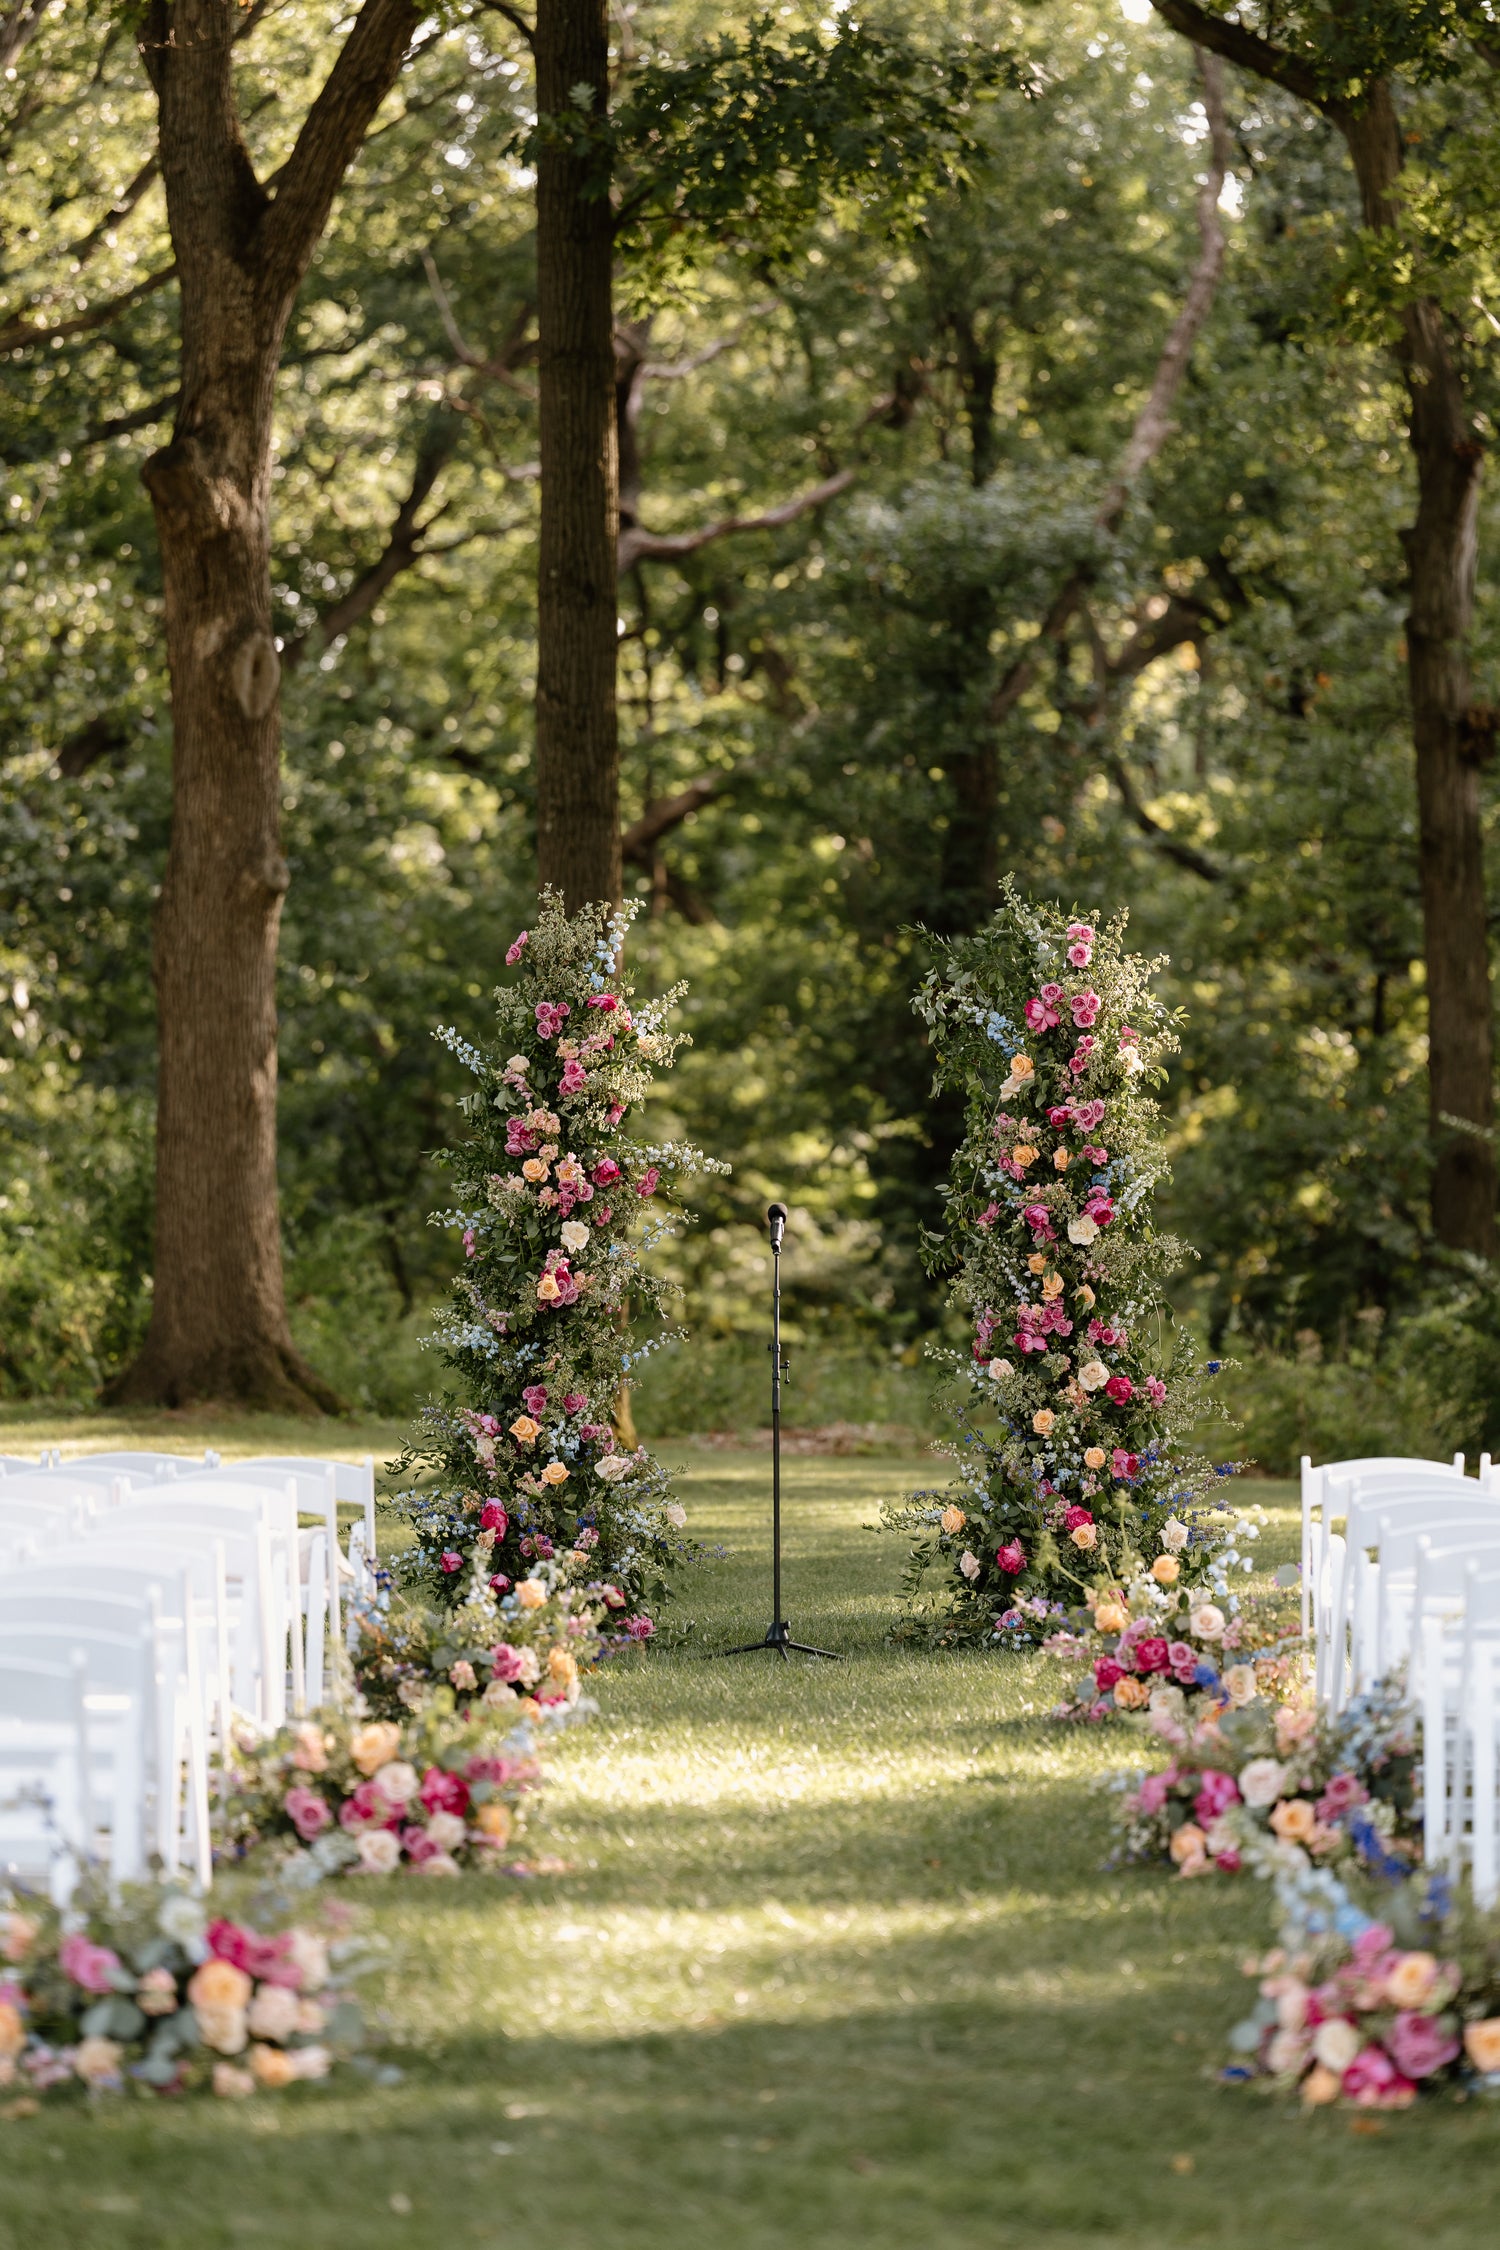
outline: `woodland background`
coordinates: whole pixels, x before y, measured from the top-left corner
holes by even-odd
[[[747,208],[691,257],[622,256],[616,280],[621,496],[619,680],[626,891],[643,902],[630,953],[644,989],[688,979],[692,1040],[651,1119],[732,1161],[671,1253],[694,1342],[647,1369],[636,1405],[648,1432],[761,1421],[764,1201],[793,1205],[787,1278],[801,1419],[924,1425],[922,1346],[944,1319],[921,1259],[956,1122],[933,1108],[912,994],[933,932],[973,927],[1005,868],[1030,890],[1131,919],[1186,1019],[1170,1094],[1175,1172],[1166,1220],[1196,1250],[1178,1306],[1240,1370],[1227,1379],[1252,1456],[1471,1449],[1500,1440],[1500,1289],[1484,1243],[1439,1245],[1430,1223],[1424,947],[1404,641],[1413,474],[1389,332],[1414,270],[1447,309],[1482,451],[1499,411],[1500,79],[1480,8],[1370,8],[1419,58],[1395,78],[1408,153],[1406,238],[1382,263],[1359,247],[1357,191],[1337,126],[1289,90],[1230,68],[1224,270],[1158,458],[1111,529],[1096,518],[1194,263],[1209,128],[1191,46],[1133,0],[933,0],[919,23],[872,5],[864,18],[1009,58],[967,120],[964,167],[897,224],[868,201],[835,193],[800,218]],[[454,1252],[427,1224],[458,1079],[431,1026],[482,1029],[502,954],[535,896],[536,300],[529,57],[510,10],[435,7],[345,186],[297,303],[277,391],[273,589],[283,671],[285,906],[280,935],[280,1175],[292,1329],[311,1362],[354,1405],[399,1413],[434,1379],[416,1344]],[[131,1360],[150,1314],[155,1042],[150,930],[168,841],[171,739],[157,544],[140,468],[174,414],[179,333],[150,96],[127,7],[17,0],[0,9],[0,506],[0,1399],[89,1401]],[[349,22],[341,6],[260,0],[245,12],[235,83],[257,169],[274,174]],[[641,0],[613,16],[617,72],[745,38],[746,18],[712,0]],[[1494,486],[1481,487],[1472,661],[1477,697],[1500,701]],[[836,44],[849,18],[784,5],[758,36]],[[1057,587],[1085,570],[1090,591],[1064,632],[1040,633]],[[1475,739],[1487,839],[1496,818],[1490,728]],[[996,717],[996,694],[1030,650],[1025,689]]]

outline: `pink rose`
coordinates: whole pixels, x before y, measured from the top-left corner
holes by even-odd
[[[1122,1374],[1117,1374],[1109,1379],[1105,1386],[1106,1395],[1117,1405],[1123,1405],[1129,1402],[1133,1394],[1134,1387],[1129,1377]]]
[[[1195,1799],[1194,1810],[1195,1817],[1200,1824],[1206,1827],[1240,1799],[1240,1792],[1233,1776],[1218,1769],[1210,1769],[1204,1773]]]
[[[510,1578],[501,1572],[490,1576],[488,1583],[490,1590],[498,1595],[510,1589],[511,1583]]]
[[[1170,1767],[1161,1772],[1148,1775],[1143,1781],[1137,1794],[1137,1803],[1140,1811],[1151,1816],[1158,1814],[1164,1809],[1171,1785],[1176,1777],[1176,1768]]]
[[[511,1645],[501,1642],[491,1650],[491,1661],[494,1675],[505,1683],[512,1684],[521,1678],[525,1668],[523,1653]]]
[[[1067,959],[1072,966],[1079,969],[1087,968],[1091,960],[1091,948],[1087,943],[1077,942],[1067,948]]]
[[[1027,1556],[1019,1541],[1012,1540],[996,1550],[995,1561],[1000,1570],[1007,1575],[1018,1576],[1027,1568]]]
[[[1145,1379],[1144,1387],[1149,1400],[1158,1406],[1164,1403],[1167,1393],[1165,1384],[1159,1377],[1149,1376]]]
[[[528,1414],[535,1416],[544,1412],[548,1398],[548,1391],[544,1385],[537,1384],[525,1387],[521,1395]]]
[[[1371,2044],[1362,2050],[1344,2072],[1342,2082],[1343,2096],[1361,2107],[1378,2108],[1407,2107],[1415,2096],[1415,2085],[1398,2070],[1395,2064],[1381,2047]]]
[[[1367,1800],[1368,1791],[1353,1773],[1343,1772],[1332,1776],[1316,1808],[1319,1819],[1329,1820]]]
[[[1057,1131],[1064,1131],[1074,1121],[1074,1113],[1071,1105],[1065,1104],[1048,1108],[1048,1123]]]
[[[1164,1638],[1153,1636],[1138,1641],[1134,1653],[1137,1669],[1146,1673],[1166,1672],[1170,1667],[1169,1643]]]
[[[435,1766],[429,1768],[423,1777],[419,1793],[420,1800],[429,1813],[442,1812],[464,1815],[469,1808],[470,1794],[467,1785],[459,1775]]]
[[[440,1557],[440,1568],[446,1575],[453,1575],[463,1568],[463,1557],[457,1552],[450,1550],[444,1550]]]
[[[1177,1671],[1187,1670],[1190,1675],[1196,1665],[1197,1660],[1196,1653],[1190,1645],[1181,1641],[1174,1641],[1169,1644],[1168,1654],[1171,1665]]]
[[[559,1084],[561,1094],[566,1097],[583,1091],[587,1084],[587,1076],[580,1062],[575,1058],[569,1058],[565,1064]]]
[[[654,1622],[648,1615],[643,1614],[625,1619],[625,1630],[631,1638],[642,1642],[652,1637],[655,1632]]]
[[[1098,995],[1089,990],[1073,996],[1069,1004],[1075,1028],[1089,1029],[1096,1019],[1101,1003]]]
[[[329,1826],[333,1817],[329,1806],[322,1796],[302,1785],[295,1785],[285,1793],[284,1808],[304,1842],[310,1842]]]
[[[400,1831],[400,1840],[407,1857],[414,1865],[419,1865],[439,1855],[440,1846],[433,1840],[425,1829],[415,1824],[410,1824]]]
[[[1433,2075],[1457,2059],[1460,2049],[1459,2039],[1441,2028],[1438,2018],[1415,2011],[1402,2011],[1397,2014],[1384,2043],[1400,2071],[1413,2080]]]
[[[390,1813],[390,1805],[370,1780],[361,1782],[341,1806],[338,1817],[340,1825],[347,1830],[354,1830],[374,1824],[385,1825]]]
[[[1098,1098],[1073,1105],[1074,1119],[1079,1129],[1086,1132],[1093,1132],[1102,1122],[1106,1112],[1106,1103]]]
[[[594,1168],[592,1175],[594,1183],[601,1187],[611,1185],[621,1178],[621,1170],[619,1165],[612,1157],[604,1157]]]
[[[571,1416],[576,1415],[586,1410],[588,1405],[587,1395],[579,1392],[570,1392],[565,1394],[562,1402],[564,1412]]]
[[[1037,1240],[1054,1238],[1054,1232],[1046,1206],[1039,1204],[1033,1204],[1023,1208],[1022,1218]]]
[[[110,1948],[93,1942],[81,1933],[75,1932],[64,1937],[59,1948],[59,1964],[67,1978],[86,1992],[98,1996],[115,1991],[114,1974],[122,1968],[119,1958]]]
[[[472,1227],[466,1227],[463,1233],[462,1240],[465,1256],[472,1259],[476,1254],[477,1245],[475,1231]]]
[[[506,966],[514,966],[519,960],[524,949],[529,941],[529,932],[523,929],[507,950],[504,957]]]
[[[660,1178],[659,1167],[651,1166],[646,1170],[637,1184],[636,1192],[642,1199],[652,1197],[657,1190]]]
[[[1226,1873],[1238,1873],[1243,1865],[1241,1855],[1236,1848],[1229,1848],[1215,1856],[1214,1864],[1219,1871]]]
[[[1111,1474],[1118,1479],[1127,1479],[1135,1476],[1139,1470],[1139,1457],[1125,1449],[1117,1447],[1113,1449],[1111,1456]],[[1129,1378],[1118,1378],[1127,1382]],[[1110,1396],[1116,1395],[1110,1390]]]
[[[1125,1676],[1125,1668],[1112,1657],[1098,1659],[1092,1669],[1097,1690],[1102,1694],[1108,1694],[1119,1680]]]
[[[1078,1042],[1073,1054],[1069,1059],[1068,1069],[1076,1076],[1080,1076],[1089,1068],[1089,1062],[1095,1043],[1093,1037],[1085,1035]]]
[[[491,1502],[486,1504],[481,1513],[480,1528],[485,1531],[493,1531],[498,1539],[503,1539],[508,1525],[508,1517],[505,1508],[497,1502]]]
[[[1063,1530],[1070,1532],[1083,1524],[1094,1522],[1091,1510],[1076,1504],[1067,1508],[1063,1517]]]
[[[603,993],[590,996],[586,1001],[586,1007],[603,1011],[607,1013],[615,1011],[619,1005],[617,997],[611,993]]]
[[[1047,1004],[1043,999],[1033,997],[1024,1004],[1023,1015],[1028,1028],[1035,1032],[1042,1032],[1057,1026],[1061,1020],[1056,1008]]]

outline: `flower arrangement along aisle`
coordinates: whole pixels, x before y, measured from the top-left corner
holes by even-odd
[[[508,1852],[524,1828],[523,1801],[541,1780],[533,1735],[524,1723],[506,1731],[493,1708],[478,1703],[461,1712],[452,1688],[434,1688],[401,1721],[349,1717],[328,1710],[263,1740],[247,1733],[234,1744],[223,1775],[219,1825],[226,1853],[240,1859],[258,1848],[276,1856],[283,1874],[300,1884],[343,1872],[384,1876],[402,1868],[437,1877],[465,1870],[530,1872]]]
[[[222,1915],[210,1920],[202,1901],[180,1890],[141,1887],[113,1901],[79,1892],[65,1915],[45,1901],[0,1894],[0,2090],[14,2097],[12,2114],[35,2096],[132,2091],[174,2094],[201,2087],[227,2099],[321,2078],[362,2043],[361,2015],[342,1986],[358,1971],[358,1949],[332,1907],[325,1916],[328,1933],[303,1924],[267,1935]]]
[[[1296,1845],[1314,1867],[1360,1860],[1392,1870],[1412,1867],[1420,1857],[1417,1721],[1399,1684],[1391,1683],[1360,1697],[1333,1719],[1298,1700],[1270,1700],[1288,1681],[1273,1659],[1227,1671],[1228,1707],[1192,1725],[1170,1687],[1152,1693],[1151,1729],[1173,1746],[1170,1762],[1158,1772],[1111,1777],[1121,1841],[1112,1863],[1169,1862],[1186,1878],[1250,1866],[1261,1875],[1274,1871],[1271,1845]]]
[[[1387,1870],[1387,1880],[1357,1882],[1326,1867],[1314,1868],[1296,1843],[1281,1843],[1271,1854],[1281,1914],[1280,1944],[1248,1969],[1260,1988],[1254,2010],[1230,2034],[1233,2060],[1222,2075],[1229,2081],[1257,2081],[1269,2091],[1298,2091],[1306,2107],[1340,2103],[1358,2109],[1408,2109],[1420,2095],[1500,2095],[1500,1929],[1493,1914],[1478,1914],[1441,1873]]]
[[[505,955],[516,980],[496,992],[497,1037],[476,1047],[448,1028],[437,1033],[476,1081],[461,1103],[470,1135],[449,1157],[460,1202],[434,1219],[460,1233],[465,1261],[436,1341],[463,1394],[428,1405],[395,1468],[417,1540],[399,1568],[401,1589],[424,1597],[440,1617],[465,1599],[481,1541],[485,1580],[498,1596],[560,1550],[587,1557],[622,1637],[649,1638],[655,1627],[647,1607],[665,1596],[667,1574],[691,1552],[663,1467],[643,1448],[623,1444],[612,1416],[630,1365],[665,1338],[664,1327],[631,1350],[625,1325],[632,1309],[662,1323],[671,1286],[647,1270],[642,1253],[672,1227],[662,1210],[677,1174],[726,1169],[684,1145],[647,1146],[626,1135],[626,1120],[682,1042],[664,1026],[681,988],[637,1009],[619,964],[630,913],[590,907],[570,917],[550,892]]]
[[[1217,1537],[1215,1492],[1228,1472],[1181,1450],[1181,1434],[1212,1410],[1190,1340],[1179,1328],[1170,1344],[1162,1284],[1187,1253],[1151,1226],[1151,1197],[1166,1173],[1155,1088],[1177,1040],[1149,981],[1160,964],[1126,951],[1123,916],[1101,931],[1096,920],[1025,902],[1007,879],[1000,908],[980,934],[944,941],[914,1003],[931,1030],[936,1088],[962,1090],[967,1125],[946,1192],[946,1227],[933,1246],[933,1270],[953,1272],[953,1298],[973,1324],[971,1355],[947,1354],[964,1393],[957,1407],[959,1486],[947,1495],[920,1494],[885,1513],[892,1526],[919,1533],[906,1583],[913,1598],[932,1563],[948,1570],[938,1628],[948,1636],[1008,1640],[1042,1622],[1035,1606],[1077,1602],[1086,1589],[1121,1586],[1153,1562],[1169,1517],[1185,1525],[1188,1545]]]

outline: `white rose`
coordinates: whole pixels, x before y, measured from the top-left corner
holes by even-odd
[[[1161,1528],[1160,1538],[1163,1549],[1169,1553],[1176,1554],[1182,1552],[1188,1542],[1189,1534],[1187,1526],[1174,1517],[1169,1517]]]
[[[300,2080],[320,2080],[327,2076],[331,2067],[332,2057],[327,2048],[314,2044],[303,2048],[289,2051],[288,2058],[293,2068],[293,2076]]]
[[[966,1550],[960,1558],[959,1567],[963,1575],[972,1582],[978,1575],[981,1567],[977,1557],[971,1552]]]
[[[327,1983],[330,1974],[327,1942],[312,1932],[299,1927],[288,1932],[288,1949],[291,1960],[300,1971],[302,1992],[313,1993]]]
[[[1107,1367],[1101,1360],[1093,1359],[1079,1369],[1077,1379],[1081,1387],[1087,1392],[1092,1392],[1104,1386],[1109,1381],[1109,1372]]]
[[[1267,2047],[1266,2062],[1268,2069],[1278,2075],[1301,2071],[1307,2056],[1307,2039],[1299,2029],[1282,2028],[1274,2034]]]
[[[1212,1641],[1222,1637],[1226,1623],[1224,1613],[1214,1604],[1205,1604],[1191,1612],[1190,1629],[1199,1640]]]
[[[1342,2018],[1330,2018],[1317,2026],[1313,2044],[1313,2053],[1316,2061],[1340,2077],[1353,2061],[1364,2044],[1361,2034],[1353,2024]]]
[[[460,1816],[452,1813],[438,1811],[429,1815],[426,1825],[428,1836],[445,1853],[452,1852],[463,1842],[466,1834],[466,1824]]]
[[[1004,1358],[996,1358],[988,1363],[987,1372],[990,1379],[998,1382],[1011,1376],[1014,1370],[1012,1364]]]
[[[439,1852],[419,1863],[417,1872],[425,1876],[459,1876],[461,1870],[456,1860],[450,1855],[444,1852]]]
[[[605,1481],[612,1483],[620,1481],[629,1475],[634,1465],[632,1455],[612,1452],[602,1457],[596,1465],[596,1474]]]
[[[361,1872],[388,1874],[394,1871],[400,1861],[401,1849],[398,1837],[389,1830],[379,1829],[362,1832],[358,1837],[359,1865]]]
[[[1261,1756],[1248,1762],[1238,1777],[1241,1796],[1247,1805],[1256,1809],[1264,1809],[1273,1805],[1281,1794],[1287,1777],[1285,1769],[1277,1760]]]
[[[372,1778],[374,1787],[392,1807],[405,1805],[415,1794],[419,1785],[419,1778],[414,1767],[405,1761],[392,1761],[378,1769]]]
[[[672,1503],[667,1506],[664,1511],[666,1521],[675,1529],[680,1530],[684,1528],[687,1520],[686,1511],[682,1504]]]
[[[570,1220],[561,1227],[561,1242],[571,1252],[581,1251],[589,1241],[591,1231],[588,1225],[580,1221]]]
[[[507,1073],[513,1073],[524,1076],[529,1071],[529,1060],[523,1055],[514,1055],[506,1062],[505,1069]]]
[[[248,2031],[256,2038],[283,2044],[296,2029],[300,2005],[298,1994],[288,1987],[261,1985],[251,2003],[247,2018]]]
[[[1079,1245],[1090,1245],[1096,1238],[1099,1231],[1097,1222],[1086,1214],[1079,1214],[1069,1221],[1068,1236],[1070,1241]]]

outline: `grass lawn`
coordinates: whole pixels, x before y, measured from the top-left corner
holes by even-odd
[[[478,1879],[365,1893],[406,1963],[384,1997],[407,2077],[391,2090],[307,2089],[246,2105],[130,2105],[0,2124],[0,2250],[207,2250],[260,2241],[307,2250],[501,2250],[741,2250],[793,2239],[822,2250],[982,2250],[1039,2241],[1068,2250],[1262,2250],[1269,2244],[1404,2250],[1418,2221],[1426,2250],[1477,2250],[1494,2238],[1486,2188],[1500,2162],[1500,2114],[1478,2105],[1371,2119],[1310,2115],[1214,2083],[1225,2031],[1241,2008],[1240,1956],[1267,1938],[1269,1895],[1249,1880],[1185,1884],[1157,1874],[1100,1875],[1108,1822],[1091,1780],[1129,1750],[1118,1734],[1051,1729],[1041,1718],[1058,1682],[1049,1663],[892,1650],[883,1641],[900,1553],[865,1530],[881,1496],[932,1476],[932,1463],[878,1457],[790,1463],[788,1609],[798,1635],[844,1652],[839,1666],[757,1655],[711,1665],[695,1647],[629,1657],[597,1683],[603,1716],[556,1752],[544,1839],[576,1872],[516,1889]],[[767,1618],[765,1456],[676,1447],[695,1530],[730,1549],[685,1591],[702,1649],[758,1635]],[[1289,1487],[1256,1485],[1252,1496],[1275,1506],[1281,1553],[1292,1541]],[[393,1432],[336,1430],[328,1450],[385,1450]],[[267,1439],[224,1426],[182,1441],[245,1451]],[[79,1426],[29,1424],[6,1444],[76,1441]]]

